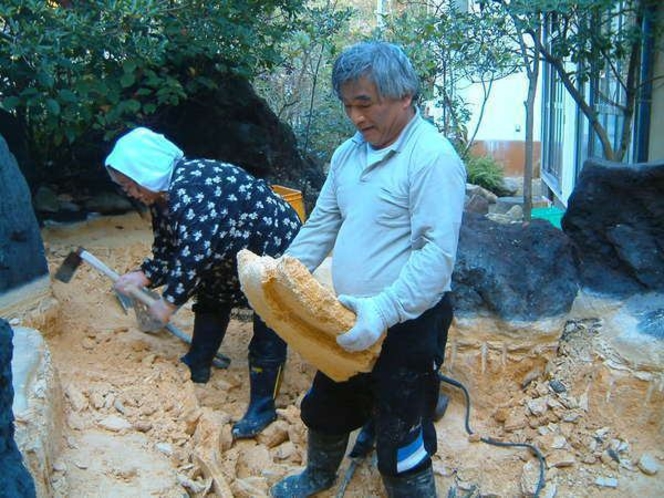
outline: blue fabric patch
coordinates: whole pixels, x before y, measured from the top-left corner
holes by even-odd
[[[410,444],[397,450],[397,472],[400,473],[405,472],[419,465],[428,455],[424,447],[423,436],[421,428],[420,429],[417,438]]]

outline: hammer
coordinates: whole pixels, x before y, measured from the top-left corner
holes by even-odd
[[[80,265],[84,261],[107,276],[115,283],[121,276],[81,246],[76,250],[71,252],[65,259],[55,274],[55,278],[65,283],[69,282]],[[127,288],[127,293],[133,298],[149,307],[154,303],[155,299],[145,290],[131,286]],[[175,336],[189,345],[191,342],[191,338],[173,324],[167,323],[164,327]],[[212,363],[219,368],[227,368],[231,359],[217,351],[216,358]]]

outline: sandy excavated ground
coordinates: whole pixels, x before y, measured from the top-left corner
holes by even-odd
[[[165,331],[154,334],[140,332],[132,312],[125,314],[111,291],[110,279],[84,263],[69,284],[53,281],[53,291],[62,308],[57,330],[43,330],[65,394],[63,452],[55,463],[52,479],[57,497],[165,497],[202,496],[215,489],[205,470],[201,449],[217,444],[219,477],[235,496],[266,497],[269,487],[281,477],[299,470],[306,453],[306,432],[299,418],[299,404],[315,371],[294,353],[290,353],[278,404],[280,417],[259,439],[233,442],[230,436],[232,421],[242,417],[248,397],[247,347],[251,331],[247,313],[240,313],[231,323],[221,351],[233,360],[228,370],[215,370],[208,385],[192,384],[188,379],[188,371],[178,360],[188,346]],[[537,400],[555,400],[544,379],[535,379],[517,395],[499,396],[495,406],[472,406],[471,427],[480,433],[501,439],[536,441],[553,465],[546,472],[547,485],[542,496],[661,496],[663,470],[651,477],[638,469],[637,460],[645,453],[662,465],[663,452],[662,435],[634,426],[633,421],[591,416],[580,407],[557,406],[546,412],[550,420],[522,415],[523,423],[508,428],[511,416],[531,403],[537,411]],[[439,450],[433,461],[440,496],[521,496],[524,489],[533,491],[538,471],[537,461],[527,450],[496,448],[467,437],[464,427],[464,403],[460,393],[449,390],[453,397],[446,417],[438,423]],[[149,222],[134,214],[96,219],[82,224],[45,227],[42,232],[52,274],[70,251],[81,245],[121,274],[136,266],[149,251],[151,240]],[[590,371],[588,350],[592,335],[582,333],[594,324],[580,324],[576,340],[566,342],[554,364],[566,385]],[[384,497],[380,478],[371,457],[359,465],[345,492],[346,497]],[[189,334],[194,319],[188,304],[174,317],[174,324]],[[350,462],[345,460],[336,486],[319,496],[336,497],[339,485]],[[609,487],[616,478],[618,488]]]

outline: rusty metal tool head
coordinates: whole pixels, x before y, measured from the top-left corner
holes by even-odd
[[[69,282],[80,265],[84,261],[103,273],[107,276],[114,282],[119,279],[119,274],[110,268],[82,247],[80,247],[76,250],[71,252],[65,259],[60,267],[54,277],[66,283]]]
[[[82,247],[79,247],[68,255],[56,272],[54,276],[57,279],[65,283],[69,282],[83,261],[87,262],[110,278],[114,282],[118,280],[119,274],[107,266]],[[123,309],[126,313],[129,308],[133,307],[133,303],[131,298],[116,291],[114,291]]]
[[[81,258],[78,251],[83,250],[80,248],[76,251],[72,251],[65,259],[54,275],[56,279],[66,283],[70,282],[71,279],[83,260]]]

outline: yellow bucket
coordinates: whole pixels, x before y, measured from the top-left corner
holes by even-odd
[[[303,199],[301,191],[287,187],[279,185],[272,185],[272,190],[279,195],[291,205],[294,209],[298,215],[302,222],[304,222],[306,217],[305,212],[305,208]]]

